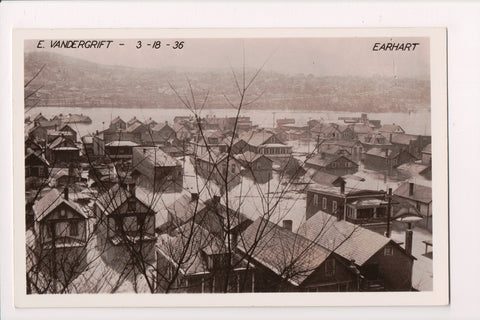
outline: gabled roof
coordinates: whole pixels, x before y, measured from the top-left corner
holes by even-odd
[[[392,133],[405,132],[401,126],[393,124],[385,124],[381,126],[382,127],[378,129],[379,132]]]
[[[313,181],[318,184],[321,184],[329,186],[340,187],[341,183],[345,182],[343,178],[338,176],[327,173],[323,171],[319,171],[311,168],[308,168],[306,173],[305,176],[306,177],[312,181]]]
[[[318,212],[301,225],[298,231],[300,234],[313,241],[328,250],[336,253],[348,260],[355,260],[356,265],[361,266],[386,245],[391,242],[391,239],[362,227],[343,220],[338,221],[336,217],[322,211]]]
[[[139,120],[134,116],[134,117],[127,121],[127,125],[129,126],[134,124],[135,123],[142,122]]]
[[[151,128],[152,131],[156,131],[159,132],[165,129],[169,129],[173,131],[175,131],[167,122],[163,122],[155,125]]]
[[[117,210],[124,203],[132,196],[130,192],[123,187],[119,186],[119,184],[114,184],[108,191],[103,193],[99,195],[96,202],[98,206],[102,209],[104,214],[108,216]],[[149,205],[146,204],[135,196],[136,201],[140,202],[142,204],[147,208],[149,208],[149,211],[153,212]]]
[[[379,148],[373,148],[366,152],[366,154],[384,158],[395,158],[399,153],[397,150],[385,149],[386,150]]]
[[[135,158],[136,160],[140,159],[139,162],[147,163],[155,167],[175,167],[181,165],[179,161],[168,154],[162,150],[158,147],[136,147],[132,150],[135,154]],[[140,163],[135,163],[134,166],[138,165]]]
[[[143,123],[139,122],[135,122],[127,127],[126,132],[137,132],[148,131],[148,129]]]
[[[325,167],[332,163],[333,162],[341,158],[344,158],[349,161],[357,165],[356,163],[349,159],[344,156],[338,155],[327,154],[323,153],[324,154],[318,154],[309,159],[304,162],[307,164],[316,166],[321,167]]]
[[[392,134],[392,137],[391,142],[395,144],[409,145],[411,141],[414,141],[418,139],[418,137],[417,135],[405,134]]]
[[[85,218],[88,218],[87,214],[74,202],[70,200],[65,200],[60,192],[56,189],[52,189],[33,205],[33,210],[35,217],[35,221],[41,221],[47,216],[55,209],[59,206],[64,203],[66,204],[76,211],[77,213]]]
[[[240,138],[242,139],[250,145],[258,147],[259,146],[263,144],[269,139],[273,136],[277,136],[274,133],[266,130],[260,130],[262,131],[257,131],[247,132],[241,135]]]
[[[149,126],[154,125],[155,125],[159,122],[157,122],[151,118],[150,118],[146,120],[145,121],[144,123]]]
[[[268,160],[268,161],[273,162],[271,159],[261,154],[259,154],[249,151],[245,151],[245,152],[238,154],[234,155],[234,156],[237,160],[242,161],[249,163],[252,163],[263,157]]]
[[[49,148],[53,150],[54,149],[61,148],[61,144],[65,142],[72,148],[78,149],[73,141],[63,136],[58,136],[53,142],[52,141],[48,147]]]
[[[183,194],[180,198],[167,207],[167,211],[174,215],[178,220],[178,222],[182,223],[186,222],[191,219],[194,215],[204,209],[206,206],[202,201],[198,200],[193,200],[191,195]]]
[[[330,252],[326,249],[306,238],[270,222],[262,218],[258,218],[247,228],[241,236],[237,248],[241,251],[252,256],[256,261],[296,286],[300,285],[330,256]]]
[[[118,116],[112,120],[111,123],[112,124],[116,124],[117,122],[121,122],[125,123],[125,121],[123,120]]]
[[[424,203],[428,203],[432,202],[432,191],[431,187],[429,187],[417,184],[413,184],[413,193],[414,194],[410,195],[410,182],[403,182],[398,188],[393,191],[393,194],[399,196],[417,201],[423,202]]]

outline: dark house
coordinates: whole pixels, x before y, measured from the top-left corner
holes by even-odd
[[[49,174],[48,170],[49,164],[47,160],[43,156],[32,151],[27,153],[25,157],[25,178],[33,177],[40,178],[46,178]]]
[[[432,219],[433,221],[432,212],[432,188],[414,183],[404,182],[398,188],[393,191],[394,198],[399,198],[405,200],[416,208],[424,218],[424,220],[416,224],[428,230],[432,231]]]
[[[74,162],[79,160],[80,150],[72,140],[63,136],[59,136],[52,142],[48,145],[46,154],[49,161],[52,164],[58,165],[58,164]]]
[[[338,220],[333,216],[322,211],[319,211],[299,227],[299,234],[315,242],[324,248],[336,253],[347,261],[352,261],[363,276],[359,288],[364,291],[410,291],[412,287],[412,271],[415,258],[396,243],[389,238],[344,220]]]
[[[417,158],[421,158],[421,152],[427,145],[431,143],[431,136],[426,136],[406,134],[391,134],[389,139],[391,143],[395,146],[397,150],[407,151],[415,157]]]
[[[237,247],[242,254],[246,255],[248,260],[252,260],[256,267],[255,282],[255,292],[300,291],[313,292],[358,291],[359,285],[359,279],[358,270],[336,254],[304,237],[289,230],[272,223],[260,217],[250,225],[243,233]]]
[[[112,141],[108,143],[105,144],[105,153],[110,159],[114,161],[119,160],[128,160],[132,159],[133,148],[137,146],[138,146],[138,144],[134,142],[125,140],[127,141]]]
[[[123,129],[123,130],[127,128],[127,125],[124,120],[117,116],[117,117],[112,120],[110,124],[110,129],[119,130],[119,129]]]
[[[260,183],[268,181],[271,177],[273,161],[267,157],[261,154],[257,154],[249,151],[235,155],[235,159],[242,165],[243,169],[243,175],[250,176]]]
[[[382,170],[395,168],[405,163],[417,161],[415,157],[407,151],[403,150],[382,149],[378,148],[373,148],[365,153],[364,162],[366,167],[371,168],[377,170]]]
[[[327,172],[328,173],[336,175],[341,176],[354,173],[358,171],[358,164],[354,162],[346,157],[342,155],[333,155],[322,153],[320,153],[308,159],[305,163],[305,167]]]
[[[181,191],[183,184],[183,169],[181,163],[176,159],[172,157],[158,147],[136,147],[132,149],[132,161],[133,171],[132,176],[137,176],[137,184],[142,185],[157,192],[160,191],[164,192],[171,191]]]
[[[143,249],[152,252],[154,243],[156,239],[155,232],[155,213],[148,204],[142,202],[136,197],[135,186],[132,182],[126,187],[118,185],[114,185],[107,193],[100,194],[95,204],[95,210],[96,216],[104,222],[99,224],[99,231],[104,238],[111,242],[114,246],[133,245],[143,243]]]

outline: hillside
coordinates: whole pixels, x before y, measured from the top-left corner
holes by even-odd
[[[231,71],[215,70],[210,71],[162,69],[148,69],[103,65],[51,53],[27,53],[25,57],[25,83],[45,64],[45,68],[29,87],[28,91],[41,87],[32,99],[39,100],[41,106],[113,107],[126,108],[177,108],[182,106],[171,85],[183,95],[188,91],[187,77],[192,83],[197,100],[202,100],[207,92],[209,96],[206,108],[228,108],[225,95],[232,101],[236,101],[236,90]],[[357,77],[318,77],[300,74],[290,75],[267,71],[263,71],[252,86],[248,101],[261,96],[245,108],[252,109],[328,110],[359,112],[401,112],[416,111],[430,108],[430,81],[411,79],[394,79],[378,77],[363,78]],[[250,70],[247,75],[252,74],[254,70]]]

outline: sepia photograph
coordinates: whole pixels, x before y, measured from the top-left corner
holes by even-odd
[[[448,295],[448,248],[437,243],[448,243],[448,209],[444,130],[446,126],[446,91],[434,76],[443,71],[446,63],[431,50],[444,43],[444,32],[413,32],[373,29],[358,33],[351,31],[321,33],[228,31],[214,33],[161,31],[135,36],[89,32],[19,34],[19,73],[23,87],[17,87],[16,122],[23,127],[23,137],[15,134],[14,141],[23,148],[24,168],[19,168],[22,154],[17,155],[15,189],[21,199],[15,210],[17,262],[24,260],[17,277],[24,283],[14,289],[26,298],[128,294],[148,294],[161,303],[162,296],[201,297],[210,294],[262,297],[261,293],[313,294],[317,293],[356,296],[402,292]],[[436,263],[445,265],[447,272],[437,273],[433,273]]]

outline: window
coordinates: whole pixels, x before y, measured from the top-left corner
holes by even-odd
[[[384,255],[387,256],[393,256],[393,247],[391,246],[386,246],[384,250]]]
[[[314,197],[314,205],[317,206],[319,202],[319,198],[317,194],[315,194]]]
[[[61,209],[60,211],[60,215],[61,217],[65,217],[65,213],[66,215],[65,210],[66,209]]]
[[[322,209],[325,209],[323,210],[327,209],[327,198],[325,197],[323,197],[322,202]]]
[[[78,222],[74,221],[69,223],[69,232],[70,236],[78,236]]]
[[[332,209],[333,213],[336,213],[337,209],[337,201],[333,201],[332,206],[333,206]]]
[[[128,201],[128,206],[127,210],[130,211],[135,211],[136,207],[136,203],[134,198],[130,198]]]
[[[335,273],[335,261],[334,259],[330,259],[326,261],[325,266],[325,275],[328,276],[333,276]]]

